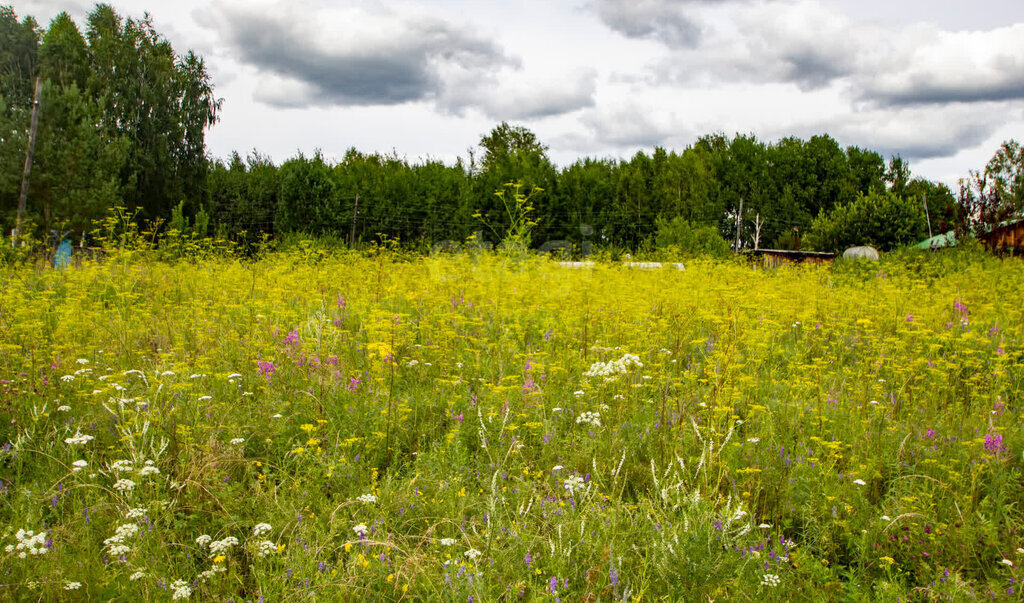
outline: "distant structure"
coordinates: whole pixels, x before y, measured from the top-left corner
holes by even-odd
[[[833,264],[836,254],[825,252],[801,251],[787,250],[758,249],[745,251],[748,257],[761,259],[764,268],[774,268],[786,264]]]
[[[957,241],[954,231],[949,231],[947,233],[936,235],[917,244],[914,248],[926,250],[932,250],[957,246]]]
[[[858,260],[879,261],[879,252],[871,246],[858,246],[856,247],[852,247],[845,250],[842,257],[847,260]]]
[[[985,233],[981,233],[976,236],[985,246],[990,251],[1015,255],[1024,255],[1024,219],[1004,222]]]

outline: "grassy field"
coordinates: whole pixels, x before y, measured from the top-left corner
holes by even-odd
[[[794,600],[1019,600],[1024,562],[1021,397],[1024,388],[1024,264],[976,255],[914,256],[872,264],[766,271],[727,261],[641,272],[599,262],[592,270],[568,270],[542,260],[515,261],[491,255],[426,258],[316,254],[308,250],[249,260],[226,258],[161,263],[125,252],[63,271],[0,267],[0,600],[427,600],[431,601]]]

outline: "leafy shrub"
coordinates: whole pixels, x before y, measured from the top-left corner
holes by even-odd
[[[859,245],[869,245],[885,251],[924,239],[927,235],[927,223],[922,206],[915,200],[902,198],[890,192],[883,192],[873,191],[818,217],[813,224],[807,240],[808,246],[821,250],[832,251]]]
[[[655,245],[659,248],[676,247],[684,254],[697,255],[709,255],[717,257],[726,257],[730,250],[729,245],[714,226],[695,226],[680,216],[670,220],[659,218],[656,221]]]

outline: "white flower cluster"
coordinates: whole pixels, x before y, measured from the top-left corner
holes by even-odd
[[[439,544],[443,546],[453,546],[456,542],[456,540],[452,538],[443,538],[439,540]]]
[[[226,570],[225,566],[217,564],[215,564],[208,570],[203,571],[199,575],[199,579],[206,582],[213,577],[218,573],[225,572]]]
[[[160,470],[156,467],[154,462],[151,460],[147,460],[144,465],[139,471],[139,475],[144,477],[149,475],[160,474]]]
[[[223,553],[227,553],[232,546],[236,546],[238,543],[238,539],[232,536],[229,536],[221,540],[210,542],[209,547],[211,558]]]
[[[601,427],[600,414],[596,412],[582,412],[576,419],[576,424],[582,424],[584,423],[589,424],[595,427]]]
[[[69,412],[71,409],[71,407],[67,405],[62,405],[57,408],[58,413],[59,412]]]
[[[68,591],[81,589],[82,584],[79,582],[67,582],[64,587],[64,590]]]
[[[16,545],[8,545],[4,550],[9,553],[17,552],[17,556],[22,559],[30,555],[34,556],[45,555],[48,551],[45,545],[46,541],[46,536],[45,532],[36,534],[34,531],[30,530],[19,529],[15,536],[16,540],[18,541]]]
[[[359,502],[366,503],[376,503],[378,499],[375,495],[371,494],[365,494],[360,496],[355,499]]]
[[[595,362],[591,366],[583,375],[585,377],[597,377],[612,378],[618,375],[627,373],[630,367],[642,368],[643,365],[638,356],[626,353],[621,358],[607,362]]]
[[[111,555],[117,557],[128,554],[132,549],[124,542],[138,533],[138,525],[133,523],[119,525],[115,532],[115,535],[105,540],[104,543]]]
[[[233,445],[240,445],[244,443],[246,439],[242,438],[234,438],[230,440],[230,444]]]
[[[465,552],[465,556],[472,561],[474,561],[479,558],[482,554],[480,551],[474,548],[471,548]]]
[[[254,537],[259,537],[272,531],[272,526],[268,523],[260,523],[254,526],[253,533]]]
[[[180,600],[189,598],[192,592],[191,588],[187,582],[179,579],[171,583],[170,587],[173,591],[172,600]]]
[[[124,495],[130,494],[134,490],[136,483],[129,479],[119,479],[112,487],[120,492]]]
[[[146,508],[131,508],[126,514],[126,519],[140,519],[144,517],[146,512]]]
[[[353,531],[360,536],[365,536],[368,529],[365,524],[358,524],[353,527]]]
[[[583,489],[584,483],[584,479],[578,475],[574,475],[567,478],[564,483],[564,488],[568,491],[570,495],[578,491]]]
[[[133,469],[132,461],[128,460],[117,460],[110,465],[110,470],[116,472],[131,472]]]
[[[145,577],[146,576],[145,572],[141,571],[137,571],[130,575],[129,580],[132,581],[136,581]]]
[[[265,540],[257,544],[257,553],[261,558],[266,557],[275,553],[277,549],[276,545],[273,541]]]
[[[776,587],[781,583],[779,576],[774,574],[764,574],[764,575],[760,583],[761,586]]]
[[[203,534],[196,539],[196,544],[200,547],[204,547],[208,545],[212,541],[212,537],[206,534]]]
[[[72,463],[72,472],[77,472],[83,469],[88,466],[88,462],[84,460],[77,460]]]
[[[77,430],[74,436],[65,439],[64,442],[70,445],[80,445],[85,444],[94,439],[94,437],[90,435],[84,434],[80,434]]]

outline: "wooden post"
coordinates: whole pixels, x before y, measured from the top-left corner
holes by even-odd
[[[743,210],[743,206],[744,200],[742,196],[740,200],[738,215],[737,218],[736,232],[736,236],[734,250],[735,254],[739,254],[740,250],[741,234],[741,230]]]
[[[354,247],[354,243],[356,224],[358,213],[358,207],[359,195],[360,194],[356,193],[354,201],[354,205],[353,216],[350,234],[350,248]]]
[[[932,229],[930,221],[930,217],[927,202],[927,193],[923,193],[923,200],[924,206],[926,213],[926,217],[928,225],[929,237],[931,239],[933,235],[932,233]]]
[[[29,182],[33,159],[35,142],[38,126],[42,86],[42,77],[37,77],[35,83],[34,97],[30,125],[28,145],[19,196],[15,231],[16,237],[20,237],[22,220],[27,207],[27,198]]]

